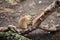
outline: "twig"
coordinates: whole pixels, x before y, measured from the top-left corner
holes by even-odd
[[[0,32],[4,32],[8,30],[8,27],[0,27]]]

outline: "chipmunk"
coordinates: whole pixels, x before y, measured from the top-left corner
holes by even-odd
[[[29,24],[31,23],[31,20],[32,16],[28,15],[24,15],[26,16],[21,17],[18,22],[20,28],[23,29],[27,29]]]

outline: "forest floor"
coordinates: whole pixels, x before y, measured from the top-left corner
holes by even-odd
[[[12,5],[8,3],[4,2],[0,2],[0,24],[1,28],[3,26],[13,25],[18,26],[18,21],[21,16],[27,15],[31,15],[33,18],[33,19],[44,11],[44,9],[50,5],[53,1],[56,1],[54,0],[26,0],[22,2],[21,2],[16,5]],[[55,26],[59,25],[60,27],[60,7],[59,9],[48,17],[47,16],[46,20],[43,20],[45,21],[41,23],[41,25],[48,26]],[[49,34],[43,35],[42,36],[36,33],[39,33],[37,32],[41,33],[39,32],[41,30],[39,29],[35,30],[31,33],[36,35],[35,36],[34,39],[32,36],[33,40],[60,40],[60,31],[53,34]]]

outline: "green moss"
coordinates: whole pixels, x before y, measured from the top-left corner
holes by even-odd
[[[0,37],[4,38],[6,36],[5,40],[6,39],[9,37],[10,39],[12,37],[13,40],[32,40],[30,39],[29,39],[17,33],[13,33],[15,32],[8,30],[10,31],[4,32],[0,32]]]
[[[4,33],[2,32],[0,32],[0,37],[3,37],[4,35]]]

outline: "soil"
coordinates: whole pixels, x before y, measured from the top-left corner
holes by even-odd
[[[5,11],[1,10],[1,8],[0,8],[0,25],[2,27],[2,26],[14,25],[18,27],[18,21],[20,17],[25,15],[30,15],[33,16],[33,19],[38,16],[39,14],[41,14],[41,12],[43,12],[46,7],[48,7],[53,1],[55,1],[55,0],[26,0],[19,3],[17,5],[11,5],[11,4],[5,2],[0,2],[0,7],[3,7],[3,8],[9,8],[9,9],[13,9],[10,12],[5,12]],[[48,34],[45,34],[47,32],[40,29],[35,30],[29,33],[28,35],[31,35],[28,38],[32,38],[33,40],[60,40],[60,30],[59,31],[53,32],[50,33],[49,31]],[[47,17],[45,21],[40,24],[45,26],[60,26],[60,15],[57,15],[60,14],[59,10],[60,11],[60,8],[55,12],[48,17]],[[1,11],[3,11],[2,13]],[[43,34],[44,33],[44,34]],[[33,34],[34,34],[34,35]]]

